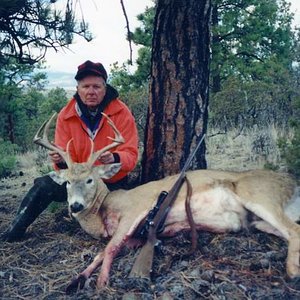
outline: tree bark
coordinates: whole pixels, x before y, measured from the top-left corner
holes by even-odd
[[[145,182],[162,178],[179,172],[183,166],[188,156],[206,131],[208,114],[209,66],[210,53],[209,49],[210,39],[209,23],[210,19],[211,0],[158,0],[153,33],[150,90],[150,94],[145,137],[145,147],[142,162],[142,181]],[[205,143],[203,143],[196,155],[192,163],[191,169],[206,168],[205,151]]]
[[[7,117],[7,124],[8,136],[11,143],[15,143],[14,126],[13,117],[11,113],[9,113]]]
[[[221,82],[220,69],[221,69],[219,64],[215,64],[214,66],[215,67],[210,69],[211,75],[211,93],[214,94],[220,91],[221,89]],[[211,21],[212,28],[216,27],[217,26],[219,21],[218,20],[219,16],[218,15],[218,7],[216,3],[215,2],[212,6]],[[220,37],[217,33],[213,34],[211,39],[212,49],[216,51],[223,51],[220,49],[216,50],[220,45]],[[214,51],[212,51],[212,57],[214,57]],[[215,59],[220,63],[221,63],[220,58],[219,60]],[[212,61],[214,61],[214,58],[212,58]]]

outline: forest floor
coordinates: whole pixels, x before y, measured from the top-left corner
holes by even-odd
[[[23,239],[14,243],[0,242],[0,299],[112,299],[238,299],[300,299],[300,280],[288,280],[286,276],[285,263],[287,252],[286,242],[274,236],[251,230],[247,232],[219,234],[203,232],[199,233],[197,252],[190,256],[185,255],[191,247],[189,233],[184,233],[174,238],[163,240],[160,252],[155,255],[151,282],[147,280],[129,279],[128,275],[134,262],[138,250],[126,249],[113,261],[109,286],[100,290],[95,289],[96,274],[94,274],[83,290],[75,291],[69,295],[65,294],[66,287],[72,279],[86,267],[97,253],[105,247],[107,241],[97,241],[87,235],[75,221],[69,219],[65,205],[61,205],[42,214],[30,228]],[[23,196],[29,189],[38,173],[37,168],[28,161],[20,165],[19,171],[7,178],[0,180],[0,234],[7,228],[14,215]],[[235,170],[261,168],[265,159],[261,152],[241,155],[243,141],[232,144],[221,141],[209,147],[207,156],[209,167]]]

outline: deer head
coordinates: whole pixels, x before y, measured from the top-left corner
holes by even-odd
[[[66,163],[69,168],[55,172],[51,172],[49,175],[56,183],[61,184],[66,183],[68,198],[69,210],[71,214],[75,216],[80,213],[92,207],[97,200],[99,207],[109,191],[102,180],[103,179],[109,179],[119,171],[121,167],[120,163],[96,166],[94,164],[100,155],[124,142],[124,140],[121,134],[115,126],[113,122],[106,114],[102,113],[113,130],[115,134],[115,137],[108,137],[113,142],[94,153],[94,144],[91,138],[91,152],[87,162],[81,163],[77,163],[73,162],[69,153],[70,144],[72,143],[72,139],[67,143],[66,150],[62,150],[61,148],[50,142],[48,136],[50,126],[57,114],[55,112],[49,120],[44,122],[37,132],[33,140],[37,144],[49,150],[59,153]]]

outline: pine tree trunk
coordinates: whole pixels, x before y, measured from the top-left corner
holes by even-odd
[[[190,0],[186,1],[166,0],[158,0],[154,28],[152,51],[150,94],[145,139],[145,147],[142,164],[143,168],[142,175],[142,182],[158,179],[179,172],[183,166],[188,156],[207,129],[209,77],[209,60],[210,56],[209,49],[210,36],[209,27],[211,0]],[[203,143],[192,163],[191,169],[206,168],[205,151],[205,143]]]
[[[211,67],[211,91],[212,95],[213,95],[221,90],[221,82],[220,69],[220,65],[215,65],[213,70]],[[218,25],[218,18],[219,20],[218,12],[218,8],[216,3],[215,2],[212,6],[211,23],[213,28]],[[217,48],[220,44],[220,36],[216,34],[214,34],[211,39],[212,47],[212,49]],[[214,51],[212,51],[212,56],[214,56]],[[217,50],[220,51],[222,50]]]
[[[7,117],[7,128],[9,140],[11,143],[15,143],[14,126],[13,118],[12,114],[9,113]]]

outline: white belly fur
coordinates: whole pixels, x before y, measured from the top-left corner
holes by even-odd
[[[195,224],[199,229],[204,228],[216,232],[238,231],[244,227],[246,227],[246,211],[243,207],[235,194],[227,188],[223,187],[216,187],[203,192],[193,194],[191,200],[191,208]],[[184,202],[180,201],[181,202],[175,202],[166,220],[166,235],[170,235],[174,234],[178,231],[189,228],[187,221],[187,218],[184,207]]]

